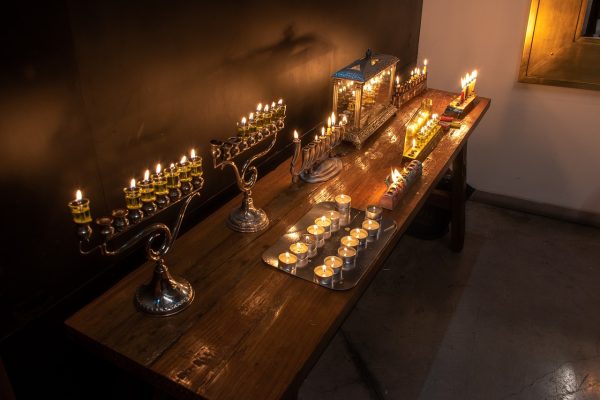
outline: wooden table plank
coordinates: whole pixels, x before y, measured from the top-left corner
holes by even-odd
[[[462,128],[443,138],[424,164],[424,174],[394,211],[385,211],[385,216],[395,220],[399,227],[392,240],[356,288],[343,292],[331,291],[289,276],[262,264],[261,254],[317,202],[329,200],[341,192],[352,195],[352,205],[357,208],[376,203],[385,189],[384,178],[392,166],[399,166],[401,161],[403,125],[420,103],[420,97],[406,105],[389,125],[360,151],[353,150],[343,157],[344,169],[336,178],[322,184],[290,184],[289,163],[284,163],[259,180],[254,191],[255,204],[265,209],[271,220],[270,228],[258,234],[240,234],[226,229],[225,220],[231,209],[239,205],[242,196],[236,197],[178,239],[167,260],[172,272],[186,277],[197,291],[194,303],[182,313],[168,318],[151,318],[138,313],[133,306],[132,297],[136,287],[150,278],[152,265],[147,263],[127,276],[108,291],[67,320],[66,324],[72,334],[100,355],[145,378],[155,385],[182,398],[233,399],[277,399],[297,388],[320,354],[375,275],[383,262],[444,172],[465,144],[468,137],[489,106],[490,100],[484,98],[464,120]],[[425,95],[433,99],[434,111],[441,113],[454,94],[430,89]]]

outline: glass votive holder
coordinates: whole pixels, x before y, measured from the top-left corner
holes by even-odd
[[[297,258],[297,267],[301,267],[306,265],[308,261],[308,247],[305,243],[299,242],[297,242],[290,245],[289,249]]]
[[[380,221],[382,217],[382,207],[380,207],[376,205],[369,205],[366,207],[365,214],[365,218],[377,221]]]
[[[278,257],[278,264],[279,268],[287,272],[291,273],[295,273],[296,266],[297,262],[297,256],[289,252],[284,252],[286,253],[281,253]]]
[[[68,203],[69,208],[70,208],[73,220],[77,224],[89,224],[92,220],[90,208],[90,200],[87,198],[80,198],[72,201]]]
[[[341,274],[343,264],[343,260],[340,257],[336,256],[327,256],[329,257],[325,257],[323,264],[327,266],[332,268],[333,272],[333,280],[334,282],[338,282],[340,281],[342,277],[342,272]]]
[[[355,248],[344,246],[339,247],[337,252],[343,263],[343,270],[349,270],[354,268],[357,254],[357,250]]]
[[[333,273],[334,275],[333,269],[329,266],[324,265],[320,265],[314,268],[314,282],[324,286],[331,286],[333,281]]]
[[[341,246],[355,248],[353,249],[358,250],[359,244],[360,244],[358,239],[352,236],[348,235],[341,238],[340,241]]]
[[[340,194],[340,195],[335,196],[336,209],[343,214],[346,213],[351,206],[351,197],[348,195],[344,194]]]
[[[307,245],[308,249],[308,258],[312,258],[316,256],[317,254],[317,240],[316,242],[315,236],[309,233],[305,233],[301,235],[300,240],[303,243]]]
[[[371,219],[365,219],[362,224],[362,228],[367,231],[368,235],[368,239],[377,239],[380,230],[380,226],[379,222],[376,221]]]
[[[317,225],[323,228],[324,230],[324,239],[329,239],[331,236],[331,220],[325,216],[322,216],[314,220],[315,225]]]
[[[333,210],[326,212],[325,215],[331,222],[331,233],[333,233],[339,231],[340,227],[340,218],[341,216],[339,212],[334,210]]]
[[[315,237],[316,241],[317,248],[321,248],[324,244],[324,235],[325,231],[323,227],[320,226],[315,224],[316,225],[311,225],[307,227],[307,232],[311,234]]]
[[[350,231],[350,236],[351,236],[358,240],[359,244],[359,248],[363,248],[366,247],[367,243],[368,232],[364,229],[360,228],[355,228]]]

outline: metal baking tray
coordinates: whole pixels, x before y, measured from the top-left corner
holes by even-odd
[[[281,272],[333,290],[349,290],[357,284],[390,240],[394,232],[397,228],[396,223],[392,220],[384,218],[380,220],[380,229],[377,239],[369,238],[366,248],[359,250],[354,266],[350,269],[343,269],[340,280],[334,282],[330,285],[325,286],[314,281],[314,268],[322,264],[325,257],[337,254],[337,250],[340,246],[340,238],[349,234],[350,230],[361,226],[365,216],[365,211],[351,208],[350,215],[350,223],[336,232],[332,233],[331,237],[325,240],[324,246],[317,249],[317,255],[309,259],[305,266],[297,266],[294,271],[289,272],[279,268],[278,258],[279,254],[289,251],[289,246],[298,241],[300,234],[305,233],[308,226],[314,224],[314,220],[323,215],[328,211],[336,209],[334,202],[322,202],[317,204],[283,235],[280,239],[263,253],[262,258],[266,264],[277,269]]]

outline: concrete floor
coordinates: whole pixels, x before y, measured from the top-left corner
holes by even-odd
[[[533,399],[574,400],[600,399],[600,230],[507,210],[469,201],[467,208],[467,235],[463,253],[453,254],[447,246],[448,238],[430,241],[419,240],[408,236],[403,237],[370,287],[350,315],[301,388],[299,398],[304,400],[321,399],[509,399],[514,400]]]

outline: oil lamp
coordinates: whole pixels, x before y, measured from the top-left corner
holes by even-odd
[[[137,223],[142,219],[144,215],[141,209],[142,208],[141,193],[140,188],[137,187],[135,179],[131,179],[130,186],[123,189],[125,197],[126,206],[129,212],[128,213],[129,220],[133,223]]]
[[[147,215],[151,215],[157,211],[157,206],[155,202],[156,198],[154,191],[153,183],[150,178],[150,171],[146,170],[144,174],[144,179],[138,183],[141,191],[142,211]]]

